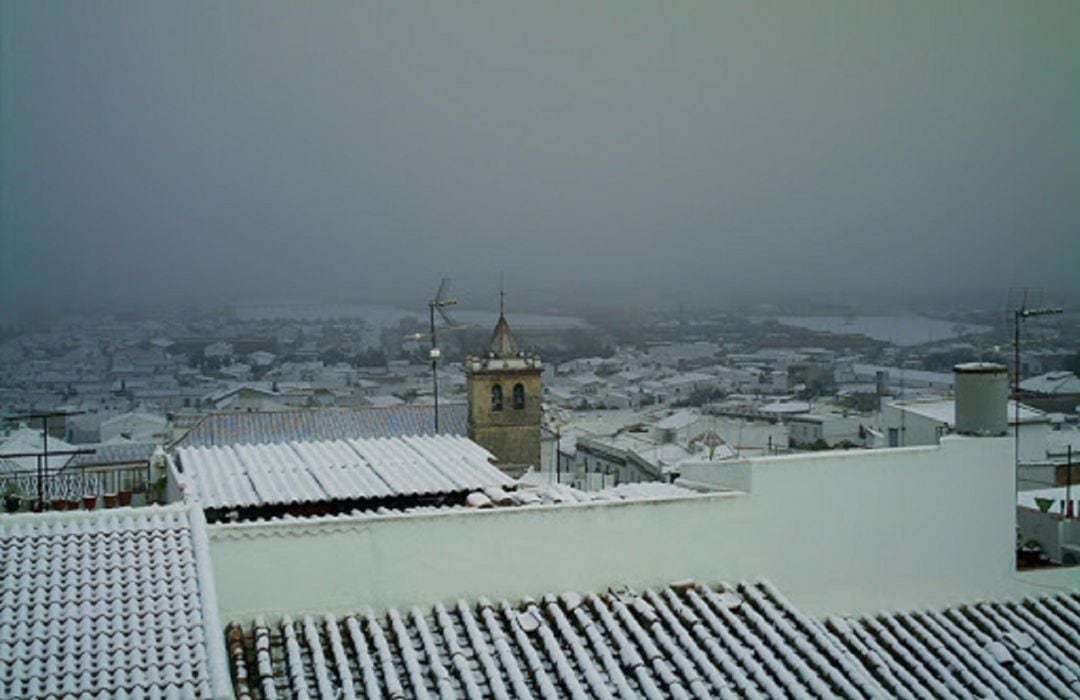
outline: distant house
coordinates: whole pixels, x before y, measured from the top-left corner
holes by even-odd
[[[288,407],[278,392],[253,385],[243,385],[209,394],[202,400],[202,406],[212,410],[257,411],[280,410]]]
[[[272,353],[264,351],[255,351],[247,356],[256,367],[267,367],[273,364],[277,357]]]
[[[121,437],[134,442],[156,442],[160,444],[166,440],[168,432],[168,421],[165,416],[137,410],[109,417],[102,421],[99,426],[99,441],[108,442],[116,438]]]
[[[955,424],[955,401],[950,399],[911,401],[888,401],[883,405],[879,419],[881,431],[885,435],[888,447],[900,447],[938,444],[942,436],[951,433]],[[1041,461],[1045,459],[1051,424],[1049,416],[1043,412],[1021,404],[1019,417],[1021,461]],[[1017,426],[1016,401],[1009,401],[1007,414],[1009,435],[1014,434]]]
[[[1073,372],[1063,371],[1056,371],[1029,378],[1020,382],[1021,398],[1030,405],[1049,412],[1060,412],[1068,414],[1076,413],[1080,407],[1080,379]]]
[[[862,446],[867,441],[860,417],[836,413],[827,412],[825,413],[801,413],[788,416],[783,420],[789,430],[789,440],[792,447],[803,447],[824,445],[833,447],[846,443]]]

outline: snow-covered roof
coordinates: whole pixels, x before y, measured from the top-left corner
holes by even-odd
[[[68,464],[68,468],[80,466],[82,467],[134,463],[147,463],[158,444],[150,442],[128,442],[110,441],[110,442],[88,447],[94,450],[93,454],[74,455]]]
[[[762,586],[708,588],[688,585],[635,593],[617,589],[601,595],[568,593],[514,603],[507,601],[456,602],[406,610],[391,609],[386,615],[359,614],[336,617],[285,618],[272,626],[261,620],[228,629],[237,695],[256,688],[266,697],[324,696],[369,697],[624,698],[798,696],[815,689],[864,695],[854,683],[870,680],[857,663],[828,641],[823,627],[802,617]],[[796,653],[796,638],[808,648],[803,654]],[[771,627],[777,617],[784,626]]]
[[[0,455],[11,454],[39,453],[43,451],[44,439],[42,431],[21,426],[0,441]],[[9,472],[20,472],[37,470],[38,458],[31,456],[29,457],[0,457],[0,473]],[[49,437],[48,446],[50,453],[75,450],[74,446],[60,439]],[[50,470],[59,470],[71,459],[70,455],[49,455],[46,466]]]
[[[205,446],[238,444],[275,443],[303,440],[324,440],[384,437],[433,433],[434,420],[433,407],[406,405],[388,407],[328,408],[210,414],[203,419],[178,442],[178,446]],[[446,435],[466,435],[467,407],[463,405],[439,404],[439,433]]]
[[[676,412],[657,422],[654,426],[660,429],[680,429],[688,427],[702,418],[700,412],[686,409]]]
[[[955,419],[955,401],[951,399],[902,402],[894,402],[892,405],[899,409],[923,416],[950,426],[954,425]],[[1020,423],[1035,423],[1048,421],[1048,416],[1043,412],[1020,403]],[[1016,401],[1009,400],[1007,410],[1007,418],[1010,425],[1016,425]]]
[[[393,395],[375,395],[366,398],[365,400],[373,407],[388,407],[404,405],[405,401]]]
[[[716,376],[699,372],[688,372],[675,375],[661,380],[664,385],[680,385],[689,383],[708,382],[715,381]]]
[[[1074,631],[1080,622],[1080,604],[1075,596],[1060,596],[1009,604],[980,604],[931,613],[891,614],[855,619],[816,620],[798,611],[767,583],[709,587],[684,582],[638,593],[619,586],[600,594],[561,593],[520,601],[460,600],[426,607],[332,616],[285,617],[271,624],[262,618],[227,627],[235,691],[239,696],[284,697],[446,697],[541,698],[948,697],[1075,697],[1080,688],[1076,667],[1080,646]]]
[[[187,496],[209,509],[336,501],[464,492],[489,487],[511,485],[513,481],[490,462],[494,458],[484,449],[467,438],[441,435],[405,437],[280,443],[272,445],[242,445],[181,448],[177,453]]]
[[[1069,395],[1080,394],[1080,379],[1074,373],[1065,371],[1047,373],[1021,381],[1020,388],[1024,391],[1046,395]]]
[[[0,519],[0,697],[230,697],[228,672],[201,512],[175,507],[7,516]]]
[[[804,401],[778,401],[763,406],[759,409],[764,413],[779,414],[789,414],[806,413],[812,410],[812,405]]]
[[[898,383],[907,382],[950,387],[954,385],[954,376],[950,373],[936,372],[872,364],[853,363],[850,370],[857,376],[866,377],[876,377],[878,372],[883,372],[893,381]]]

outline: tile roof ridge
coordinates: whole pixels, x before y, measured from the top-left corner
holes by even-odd
[[[216,592],[216,586],[210,554],[206,520],[201,506],[197,503],[187,504],[188,517],[191,523],[190,533],[196,565],[203,618],[202,622],[207,648],[207,658],[212,693],[214,698],[232,698],[233,693],[228,681],[230,675],[224,641],[221,632],[224,628],[221,623]]]

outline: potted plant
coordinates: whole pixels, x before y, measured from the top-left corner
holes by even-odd
[[[88,494],[83,495],[83,505],[86,510],[92,510],[96,507],[97,499],[98,498],[96,494]]]
[[[16,485],[10,481],[4,489],[4,507],[7,513],[14,513],[20,508],[21,502]]]
[[[117,504],[117,493],[105,493],[103,496],[105,508],[115,508]]]
[[[163,503],[167,482],[166,477],[162,476],[150,484],[147,490],[147,503]]]
[[[120,489],[117,494],[120,507],[121,506],[128,506],[131,504],[132,494],[132,489]]]

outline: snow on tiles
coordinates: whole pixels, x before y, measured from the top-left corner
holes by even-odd
[[[176,475],[188,498],[198,502],[207,510],[372,499],[389,499],[406,496],[459,493],[513,485],[513,481],[491,463],[491,454],[464,437],[440,435],[361,439],[289,442],[273,444],[243,444],[207,447],[183,447],[177,450]]]
[[[0,697],[6,698],[33,697],[230,697],[229,683],[201,510],[176,507],[125,509],[99,513],[29,514],[0,518]]]
[[[697,698],[1080,697],[1080,597],[1067,595],[1007,603],[983,603],[934,612],[911,612],[818,621],[799,612],[769,583],[703,586],[688,581],[638,593],[619,586],[601,594],[544,595],[541,599],[439,603],[428,609],[392,609],[380,617],[369,613],[332,617],[285,618],[271,625],[261,617],[248,627],[235,622],[227,627],[236,693],[243,698],[275,698],[304,696],[342,697],[643,698]]]

